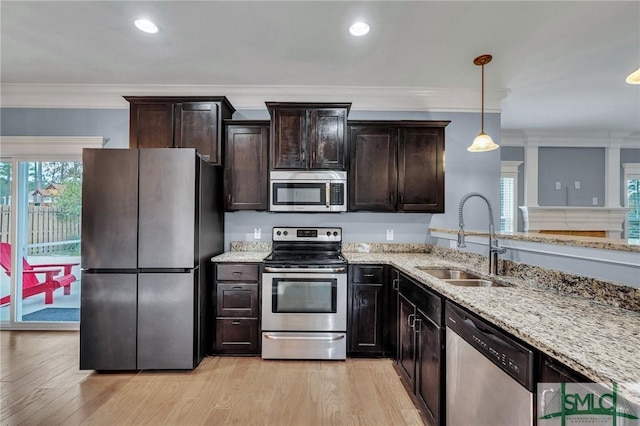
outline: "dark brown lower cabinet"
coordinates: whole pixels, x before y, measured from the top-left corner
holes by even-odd
[[[259,295],[260,277],[258,264],[216,264],[216,281],[214,299],[216,311],[215,335],[213,352],[217,354],[256,355],[260,353]]]
[[[432,425],[439,425],[443,418],[443,388],[444,345],[442,321],[442,298],[401,273],[399,279],[398,312],[398,351],[397,368],[405,385],[419,407],[428,423]]]
[[[216,352],[228,354],[254,354],[259,351],[258,326],[258,318],[220,318],[216,320]]]
[[[348,350],[350,356],[384,356],[386,352],[386,343],[384,337],[384,330],[386,319],[387,286],[386,281],[386,267],[382,265],[350,265],[349,270],[349,289],[348,324]]]

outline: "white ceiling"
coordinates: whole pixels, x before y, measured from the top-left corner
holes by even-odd
[[[108,97],[125,106],[120,95],[147,94],[194,94],[227,95],[236,108],[264,108],[264,100],[353,101],[353,109],[478,111],[480,100],[480,68],[473,65],[473,58],[485,52],[495,57],[486,68],[487,109],[502,110],[502,129],[566,131],[601,131],[624,135],[640,132],[640,85],[626,85],[624,78],[640,66],[640,2],[588,1],[493,1],[384,1],[290,1],[286,2],[204,1],[62,1],[1,1],[1,77],[3,106],[113,106]],[[153,19],[162,29],[156,36],[140,33],[131,23],[142,15]],[[369,36],[358,38],[349,35],[346,28],[357,18],[363,18],[372,26]]]

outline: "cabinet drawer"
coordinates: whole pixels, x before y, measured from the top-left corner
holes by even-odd
[[[237,319],[216,319],[216,352],[230,354],[254,354],[259,352],[259,326],[257,318],[241,318]]]
[[[352,266],[352,283],[384,283],[384,266]]]
[[[259,281],[259,265],[255,264],[217,264],[217,270],[216,279],[222,281]]]
[[[251,284],[243,283],[217,283],[216,288],[216,317],[258,317],[258,297],[259,285],[256,283]]]

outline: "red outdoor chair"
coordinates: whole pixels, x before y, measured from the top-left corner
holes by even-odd
[[[30,265],[23,256],[22,260],[23,264],[22,295],[22,299],[41,293],[45,293],[45,304],[53,304],[53,292],[57,289],[63,287],[65,296],[71,294],[71,284],[76,281],[76,277],[71,273],[71,268],[79,263],[44,264],[36,265]],[[11,273],[11,246],[7,243],[0,243],[0,264],[9,277]],[[0,306],[10,303],[10,295],[0,298]],[[44,274],[44,280],[39,282],[38,274]],[[63,271],[62,275],[58,274]]]

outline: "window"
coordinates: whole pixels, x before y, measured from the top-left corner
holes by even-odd
[[[78,138],[0,137],[3,147],[0,165],[0,239],[2,255],[0,285],[0,322],[3,328],[71,329],[78,328],[81,279],[80,268],[80,220],[82,172],[81,151],[83,147],[101,147],[103,138]]]
[[[623,183],[624,187],[624,206],[630,208],[625,223],[625,236],[629,244],[640,244],[640,163],[622,163],[624,171],[624,179]]]
[[[500,190],[500,232],[516,232],[517,228],[518,208],[517,204],[518,200],[517,190],[518,186],[518,167],[524,162],[520,161],[501,161],[501,167]]]

